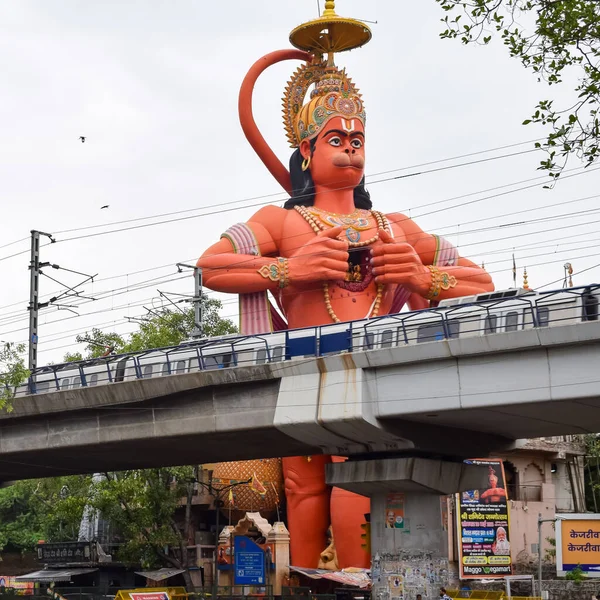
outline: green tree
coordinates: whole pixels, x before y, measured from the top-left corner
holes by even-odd
[[[85,356],[80,353],[70,353],[65,355],[65,363],[86,358],[95,358],[110,352],[123,353],[177,345],[190,338],[195,326],[193,308],[182,311],[166,308],[149,314],[146,320],[140,323],[138,330],[127,337],[122,336],[114,332],[108,333],[95,328],[84,334],[76,337],[77,343],[86,343]],[[231,320],[221,318],[218,314],[223,305],[219,300],[203,296],[203,317],[202,322],[204,335],[210,337],[236,333],[237,329]]]
[[[39,540],[52,541],[68,541],[77,540],[83,509],[87,500],[90,483],[90,476],[70,476],[17,482],[0,490],[0,550],[8,550],[19,552],[32,551]]]
[[[106,473],[105,480],[95,484],[90,505],[101,511],[103,518],[108,519],[125,541],[119,551],[119,560],[140,565],[144,568],[171,567],[183,570],[187,589],[192,590],[193,586],[188,569],[188,538],[191,532],[191,508],[197,469],[193,467],[177,467],[129,471],[118,473]],[[184,505],[184,518],[177,520],[176,515]]]
[[[512,57],[516,58],[540,80],[552,85],[562,84],[566,79],[577,78],[571,105],[555,109],[553,99],[540,100],[532,115],[523,124],[539,123],[548,127],[549,132],[545,141],[535,145],[547,151],[547,158],[541,162],[540,168],[548,170],[551,176],[558,177],[570,155],[577,154],[588,166],[599,158],[600,126],[598,108],[600,97],[600,4],[597,0],[436,0],[448,14],[443,20],[447,29],[440,34],[442,38],[459,39],[465,44],[488,44],[495,35],[499,36]]]
[[[148,568],[166,566],[183,569],[188,589],[193,588],[188,570],[188,535],[191,525],[191,508],[196,470],[193,466],[129,471],[118,473],[106,473],[104,481],[92,483],[89,494],[86,490],[78,507],[78,524],[81,519],[85,504],[100,511],[125,542],[119,550],[119,560]],[[111,352],[123,353],[176,345],[190,338],[195,325],[193,309],[182,310],[166,308],[150,313],[137,330],[127,337],[95,328],[83,335],[77,336],[77,342],[86,344],[84,353],[70,353],[65,356],[65,362],[98,357]],[[203,297],[203,334],[210,337],[238,332],[233,322],[218,316],[222,305],[219,300]],[[178,515],[183,510],[183,518],[178,520]]]
[[[584,438],[586,453],[584,460],[584,470],[585,486],[586,504],[588,510],[596,512],[600,509],[600,434],[586,434]]]
[[[22,356],[25,351],[25,346],[21,344],[4,343],[0,348],[0,410],[12,411],[12,400],[15,388],[25,381],[29,375],[29,371],[26,368]]]

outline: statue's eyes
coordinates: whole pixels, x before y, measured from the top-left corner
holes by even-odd
[[[340,147],[342,144],[340,137],[335,136],[330,139],[328,143],[331,145],[335,147]]]
[[[360,139],[356,138],[351,141],[352,148],[360,149],[363,145],[363,143]]]

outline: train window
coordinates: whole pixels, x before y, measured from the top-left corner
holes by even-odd
[[[284,349],[282,346],[278,346],[274,348],[273,347],[272,357],[272,361],[274,362],[278,362],[283,360],[284,356]]]
[[[432,324],[422,325],[418,327],[417,334],[417,343],[427,342],[432,341],[437,341],[445,339],[445,335],[442,323]]]
[[[162,376],[166,376],[170,374],[169,369],[169,365],[166,361],[162,366]]]
[[[204,366],[207,370],[226,368],[231,366],[232,358],[231,352],[224,354],[209,356],[203,358]]]
[[[89,379],[89,386],[96,386],[98,383],[98,374],[92,374]]]
[[[47,393],[49,390],[49,381],[44,381],[36,384],[36,393]]]
[[[114,381],[117,382],[121,382],[124,380],[125,376],[125,371],[126,367],[127,359],[123,359],[119,361],[118,360],[116,368]]]
[[[598,298],[587,288],[582,296],[583,308],[583,321],[598,321],[599,305]]]
[[[70,385],[70,378],[65,378],[61,380],[61,385],[60,383],[61,390],[65,390],[69,389]]]
[[[507,332],[512,331],[516,331],[518,328],[518,321],[519,317],[518,312],[508,312],[505,317],[505,331]]]
[[[195,371],[200,370],[199,361],[200,360],[196,357],[190,359],[190,371]]]
[[[486,334],[495,333],[497,329],[497,325],[498,317],[495,315],[489,315],[489,314],[485,317],[484,332]]]
[[[393,330],[385,330],[382,332],[381,339],[382,337],[381,346],[383,348],[388,348],[392,347],[393,341]]]
[[[460,322],[456,319],[452,319],[447,322],[448,332],[448,337],[453,339],[454,338],[458,338],[460,333]]]
[[[81,377],[78,376],[73,379],[73,382],[72,387],[74,388],[81,387]]]
[[[184,360],[180,360],[176,362],[176,367],[174,372],[177,373],[184,373],[186,369],[185,361]]]
[[[267,350],[265,349],[259,349],[257,352],[256,364],[263,364],[267,362]]]
[[[547,327],[549,324],[550,309],[547,307],[541,307],[543,308],[538,308],[538,325],[541,327]]]
[[[153,365],[146,365],[143,369],[143,378],[151,378],[153,374]]]
[[[373,332],[366,332],[365,335],[364,339],[363,350],[369,349],[373,349],[374,346],[375,336]]]

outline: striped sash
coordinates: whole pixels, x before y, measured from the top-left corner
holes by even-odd
[[[241,334],[250,335],[267,333],[287,329],[287,323],[275,309],[269,300],[267,291],[239,295],[239,329]],[[243,223],[230,227],[221,237],[229,240],[236,254],[242,254],[260,256],[260,250],[259,245],[250,227]]]

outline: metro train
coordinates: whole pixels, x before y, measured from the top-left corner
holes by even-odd
[[[186,342],[174,347],[155,349],[128,355],[112,355],[90,360],[40,367],[30,376],[29,381],[15,389],[15,396],[24,396],[127,381],[199,371],[237,367],[356,351],[364,351],[457,338],[498,334],[540,327],[551,327],[598,320],[600,297],[600,284],[541,293],[525,289],[512,289],[440,301],[438,307],[362,320],[251,336],[236,334]]]

